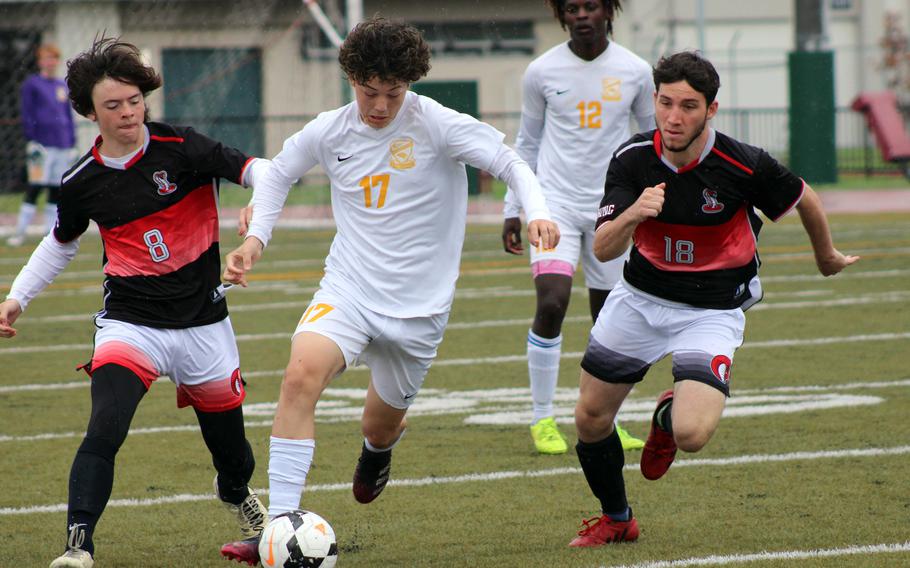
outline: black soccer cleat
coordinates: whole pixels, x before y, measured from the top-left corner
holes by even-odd
[[[364,443],[353,477],[353,493],[356,500],[360,503],[367,504],[376,499],[386,486],[389,480],[392,451],[374,452],[368,450]]]

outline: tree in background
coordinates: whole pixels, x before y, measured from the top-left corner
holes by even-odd
[[[892,11],[887,11],[884,16],[884,34],[880,42],[883,52],[881,67],[883,71],[887,87],[895,92],[901,104],[910,104],[910,56],[908,36],[904,28],[899,14]]]

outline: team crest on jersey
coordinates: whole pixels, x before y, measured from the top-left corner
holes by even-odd
[[[389,147],[390,155],[390,166],[398,170],[405,170],[413,168],[416,164],[414,156],[414,140],[407,137],[392,140]]]
[[[177,185],[168,181],[167,172],[163,170],[160,170],[153,173],[153,180],[158,187],[157,191],[159,195],[167,195],[172,193],[177,190]]]
[[[716,378],[725,384],[729,384],[732,364],[730,358],[724,355],[716,355],[711,362],[711,369]]]
[[[55,91],[55,95],[58,102],[63,103],[68,102],[68,94],[66,89],[61,85],[56,87]]]
[[[705,201],[701,208],[702,212],[711,214],[718,213],[724,209],[724,204],[719,202],[717,199],[718,196],[717,191],[705,188],[703,191],[703,197]]]
[[[602,100],[615,102],[621,100],[621,78],[606,77],[602,79]]]

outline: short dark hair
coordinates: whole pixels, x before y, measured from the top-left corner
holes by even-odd
[[[713,64],[696,51],[684,51],[662,57],[658,62],[653,71],[654,88],[659,90],[661,83],[674,83],[684,80],[695,90],[704,95],[707,104],[710,105],[715,99],[720,86],[719,76]]]
[[[92,92],[95,85],[107,77],[136,87],[146,96],[161,86],[162,82],[160,75],[153,68],[142,61],[141,52],[135,45],[121,41],[117,38],[103,37],[94,40],[91,48],[67,62],[67,73],[66,80],[73,109],[82,116],[87,116],[94,112]]]
[[[606,15],[606,32],[608,36],[612,36],[613,28],[612,23],[617,14],[622,10],[621,0],[599,0],[604,8]],[[546,0],[546,3],[550,6],[554,13],[554,15],[560,23],[562,28],[565,29],[565,10],[566,0]]]
[[[363,85],[375,77],[384,82],[402,82],[413,83],[426,75],[430,68],[430,49],[419,30],[410,25],[393,21],[380,17],[373,17],[358,24],[347,36],[340,49],[339,62],[343,71],[350,81]]]

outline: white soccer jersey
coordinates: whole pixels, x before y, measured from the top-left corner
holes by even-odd
[[[521,157],[534,167],[548,203],[596,211],[604,192],[606,174],[613,151],[631,136],[630,121],[635,118],[640,130],[653,128],[654,118],[652,69],[648,63],[623,46],[611,41],[605,51],[592,61],[581,59],[570,50],[567,42],[555,46],[531,62],[523,78],[522,126],[516,142],[516,149]],[[542,132],[533,132],[527,126],[542,123]]]
[[[253,191],[254,214],[248,234],[266,243],[291,184],[318,163],[324,168],[331,182],[332,206],[337,232],[330,249],[321,286],[353,298],[374,312],[398,318],[420,317],[448,312],[453,298],[465,228],[468,192],[465,163],[488,171],[512,185],[522,186],[518,192],[530,219],[550,218],[540,189],[529,167],[503,143],[504,135],[493,127],[440,105],[434,100],[408,92],[396,118],[387,126],[377,130],[362,122],[355,102],[320,115],[285,142],[284,147]]]

